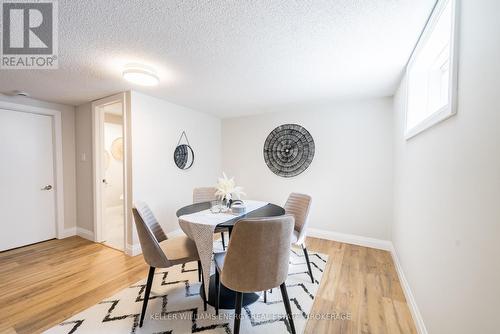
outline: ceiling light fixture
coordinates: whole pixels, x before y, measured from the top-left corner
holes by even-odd
[[[156,74],[154,70],[143,65],[135,64],[129,64],[125,66],[122,74],[124,79],[130,82],[138,85],[147,86],[155,86],[159,84],[159,78]]]

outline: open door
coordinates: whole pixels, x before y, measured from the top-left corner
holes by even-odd
[[[120,94],[96,101],[92,105],[94,120],[94,179],[95,241],[125,252],[127,243],[127,212],[126,189],[127,191],[125,136],[125,120],[126,114],[124,94]]]

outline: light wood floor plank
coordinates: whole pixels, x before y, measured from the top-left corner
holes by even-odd
[[[320,333],[351,334],[391,334],[395,333],[416,334],[416,329],[403,293],[391,255],[386,251],[313,238],[307,238],[308,249],[324,253],[329,255],[329,260],[317,295],[312,310],[311,314],[335,314],[345,317],[334,320],[319,320],[315,318],[310,318],[306,326],[305,333],[315,334]]]
[[[14,330],[18,333],[37,333],[53,326],[58,323],[143,278],[147,275],[147,267],[141,256],[129,257],[120,252],[99,244],[93,243],[79,237],[73,237],[61,240],[53,240],[5,252],[0,253],[0,266],[3,270],[0,279],[0,333]],[[11,270],[5,269],[7,265]]]
[[[141,256],[129,257],[118,251],[78,237],[72,237],[62,240],[53,240],[0,253],[0,333],[38,333],[55,325],[147,276],[147,267]],[[307,238],[308,250],[328,254],[329,258],[311,314],[331,316],[324,319],[310,318],[304,332],[314,334],[322,333],[391,334],[415,334],[416,330],[408,307],[390,254],[384,251],[314,238]],[[344,318],[330,319],[333,314]]]

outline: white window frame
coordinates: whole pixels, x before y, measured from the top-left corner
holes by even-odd
[[[405,138],[408,140],[416,135],[449,118],[457,113],[458,68],[458,46],[459,28],[458,30],[459,11],[458,0],[438,0],[438,1],[419,39],[407,65],[406,70],[405,125]],[[409,76],[410,71],[423,46],[427,43],[431,35],[434,30],[439,19],[448,2],[451,2],[452,28],[451,26],[452,37],[450,41],[450,52],[451,54],[449,66],[449,88],[448,101],[447,105],[436,111],[416,125],[408,129],[407,117],[408,119]]]

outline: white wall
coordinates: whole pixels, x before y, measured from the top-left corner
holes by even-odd
[[[49,109],[61,111],[62,127],[63,170],[64,194],[64,225],[65,229],[73,229],[76,225],[76,192],[75,169],[75,109],[73,106],[51,103],[35,99],[17,96],[8,96],[0,93],[0,101]]]
[[[396,118],[395,123],[395,220],[392,233],[394,244],[407,279],[410,285],[429,333],[444,334],[498,333],[498,302],[500,298],[500,241],[500,130],[500,56],[499,21],[500,2],[493,0],[461,1],[458,115],[426,131],[406,142],[403,137],[404,97],[404,81],[396,96],[395,103]]]
[[[218,118],[191,110],[165,101],[136,92],[131,92],[132,150],[132,159],[133,199],[144,201],[149,205],[166,232],[170,232],[179,228],[175,213],[177,209],[192,202],[192,188],[215,184],[220,173],[221,147],[221,123]],[[194,151],[195,157],[193,166],[187,170],[181,170],[177,168],[173,160],[173,153],[179,138],[184,129]]]
[[[392,109],[392,98],[382,98],[359,101],[341,102],[317,105],[296,106],[287,110],[253,116],[229,119],[224,119],[222,123],[222,169],[230,176],[234,176],[237,184],[243,186],[248,198],[265,200],[283,205],[290,192],[301,192],[309,194],[313,197],[313,205],[310,217],[310,227],[326,230],[388,240],[392,218],[393,183],[392,128],[393,124]],[[313,162],[305,172],[293,178],[282,178],[271,172],[265,163],[263,156],[263,146],[267,136],[275,127],[287,123],[296,123],[305,127],[315,139],[315,156]]]

